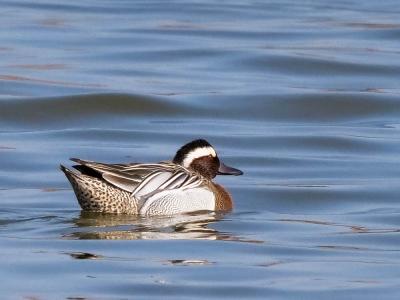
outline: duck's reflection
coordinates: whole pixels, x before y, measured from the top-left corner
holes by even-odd
[[[81,239],[99,239],[122,240],[151,239],[165,240],[178,239],[191,239],[223,240],[249,242],[258,242],[260,241],[247,240],[226,232],[220,232],[208,225],[221,221],[224,217],[224,213],[206,212],[200,212],[191,214],[157,217],[144,217],[128,215],[107,214],[88,212],[81,212],[80,216],[73,220],[75,227],[75,231],[64,236],[64,238]]]

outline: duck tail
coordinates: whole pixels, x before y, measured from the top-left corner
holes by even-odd
[[[74,179],[75,179],[75,180],[80,178],[79,174],[76,173],[64,166],[60,164],[60,169],[66,176],[70,181]]]

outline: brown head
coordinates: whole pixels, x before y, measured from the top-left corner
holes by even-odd
[[[237,169],[227,166],[220,161],[215,150],[206,140],[202,139],[198,139],[191,142],[181,147],[177,152],[173,160],[174,163],[184,166],[186,168],[193,170],[197,172],[203,176],[209,179],[213,179],[217,175],[241,175],[244,173]]]

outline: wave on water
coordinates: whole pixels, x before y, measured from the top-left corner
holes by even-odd
[[[360,93],[326,92],[318,93],[247,95],[217,95],[207,96],[154,97],[139,95],[117,94],[94,94],[45,98],[38,98],[4,99],[0,100],[0,124],[5,128],[10,126],[17,127],[54,125],[58,127],[67,122],[72,122],[76,125],[96,121],[101,125],[111,121],[115,123],[116,117],[121,119],[128,118],[194,119],[201,118],[205,119],[217,117],[229,120],[298,123],[370,122],[384,120],[393,120],[394,124],[400,116],[399,98],[395,95],[380,93]],[[249,107],[244,111],[243,106]]]
[[[122,117],[126,116],[133,117],[170,116],[176,116],[186,112],[188,110],[184,104],[179,104],[153,97],[119,94],[93,94],[87,95],[68,96],[49,98],[38,98],[6,99],[0,100],[0,122],[4,127],[11,124],[14,126],[23,125],[31,125],[35,127],[41,124],[44,125],[53,123],[59,125],[65,122],[83,123],[88,120],[98,119],[101,124],[102,118],[106,118],[118,116]]]

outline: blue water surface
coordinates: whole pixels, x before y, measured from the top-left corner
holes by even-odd
[[[399,299],[400,273],[400,89],[400,5],[395,1],[103,1],[0,0],[0,299],[316,299]],[[226,163],[244,171],[244,176],[216,178],[231,192],[236,206],[231,213],[203,213],[180,216],[145,218],[135,216],[82,213],[68,182],[57,166],[72,157],[107,162],[151,162],[170,159],[182,144],[199,137],[209,140]]]

